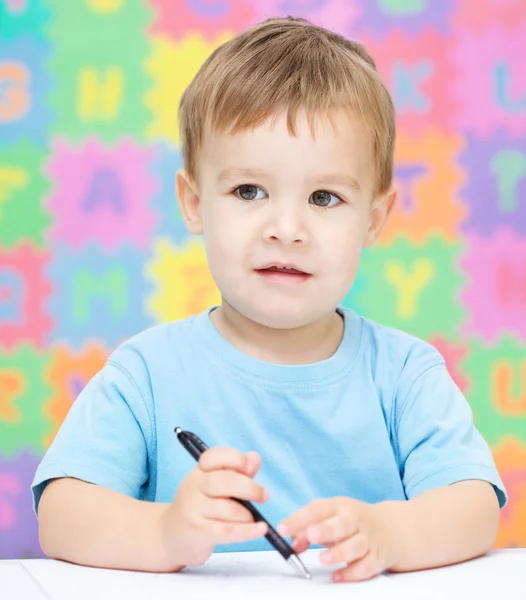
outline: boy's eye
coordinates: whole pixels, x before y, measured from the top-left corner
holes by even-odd
[[[262,197],[258,197],[258,191],[265,195],[265,193],[260,187],[253,185],[246,184],[240,186],[234,190],[237,196],[244,200],[251,201],[249,200],[261,199]]]
[[[341,200],[333,193],[321,190],[319,190],[310,195],[310,199],[314,205],[321,207],[326,207],[330,208],[338,204]]]

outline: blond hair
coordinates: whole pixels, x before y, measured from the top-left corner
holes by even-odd
[[[301,19],[290,18],[268,19],[218,47],[203,64],[183,94],[179,105],[179,114],[183,160],[186,169],[192,177],[196,177],[196,157],[202,145],[205,128],[218,133],[227,131],[232,134],[259,126],[285,112],[289,131],[294,136],[296,119],[299,112],[304,110],[312,129],[315,117],[325,113],[330,119],[330,111],[337,108],[348,109],[360,119],[372,136],[375,167],[375,193],[385,193],[391,186],[395,137],[395,113],[391,97],[377,70],[373,59],[362,45]]]

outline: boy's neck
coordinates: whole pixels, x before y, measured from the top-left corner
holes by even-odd
[[[263,326],[250,320],[242,315],[227,303],[223,302],[222,306],[210,313],[211,321],[221,335],[238,349],[248,355],[260,360],[277,364],[289,365],[312,364],[330,358],[336,351],[343,337],[344,323],[342,316],[336,311],[309,325],[293,329],[274,329]]]

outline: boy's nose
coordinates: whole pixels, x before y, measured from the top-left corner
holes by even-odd
[[[299,210],[289,208],[286,210],[274,211],[267,225],[265,238],[271,241],[279,241],[284,244],[305,243],[308,238],[307,230],[304,217]]]

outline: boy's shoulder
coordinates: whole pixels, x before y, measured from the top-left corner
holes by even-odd
[[[361,326],[361,334],[360,353],[365,360],[370,361],[373,372],[379,375],[388,375],[392,378],[399,378],[401,383],[405,382],[409,385],[413,381],[428,370],[436,366],[445,366],[445,359],[438,349],[430,343],[412,334],[396,328],[378,323],[362,316],[358,316]]]
[[[120,343],[113,351],[108,358],[108,363],[118,364],[121,368],[133,370],[139,365],[146,366],[152,362],[160,363],[171,358],[177,349],[187,345],[195,334],[194,321],[200,316],[192,316],[184,319],[153,325],[141,331]]]
[[[359,316],[362,325],[366,343],[377,344],[381,350],[398,355],[405,355],[409,356],[415,353],[423,353],[431,355],[436,358],[441,356],[437,348],[427,341],[410,333],[392,326],[384,325],[362,316]]]

